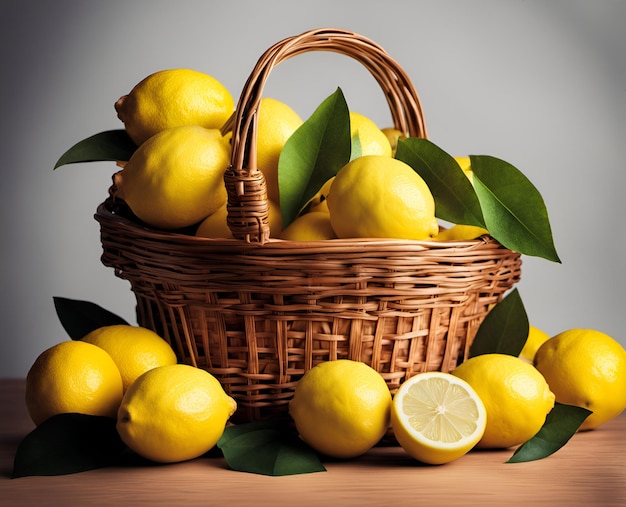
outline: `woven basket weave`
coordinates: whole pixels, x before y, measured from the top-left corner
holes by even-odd
[[[137,300],[138,324],[153,329],[171,343],[181,362],[203,368],[214,374],[239,404],[235,420],[255,420],[285,412],[296,384],[303,373],[320,362],[346,358],[363,361],[381,373],[393,393],[404,380],[422,371],[450,371],[466,358],[476,330],[488,312],[520,278],[521,256],[487,236],[464,242],[432,242],[405,240],[345,239],[309,242],[286,241],[268,238],[266,192],[262,174],[256,167],[256,120],[263,87],[274,65],[306,51],[333,51],[349,56],[364,65],[377,80],[388,102],[395,127],[412,137],[427,137],[418,94],[401,68],[381,47],[356,33],[335,29],[313,30],[278,42],[262,55],[245,85],[228,128],[232,130],[232,160],[224,178],[228,194],[229,226],[236,239],[207,239],[179,233],[154,230],[137,221],[112,191],[112,196],[98,207],[96,218],[100,224],[103,249],[102,262],[115,270],[116,275],[129,281]]]

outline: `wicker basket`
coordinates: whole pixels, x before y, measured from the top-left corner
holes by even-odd
[[[450,371],[466,358],[475,333],[488,311],[520,278],[521,257],[489,237],[463,242],[428,242],[404,240],[344,239],[310,242],[293,242],[268,238],[266,194],[262,174],[256,169],[256,118],[263,87],[274,65],[306,51],[333,51],[352,57],[365,66],[379,83],[388,101],[395,127],[412,136],[427,137],[418,96],[402,69],[381,47],[356,33],[335,29],[313,30],[278,42],[262,55],[245,85],[232,120],[232,160],[225,177],[229,201],[229,225],[236,239],[207,239],[179,233],[154,230],[138,222],[114,195],[98,207],[96,218],[100,224],[104,265],[114,268],[116,275],[129,281],[137,300],[138,324],[153,329],[170,342],[182,362],[203,368],[215,375],[239,404],[235,420],[254,420],[286,412],[296,384],[303,373],[320,362],[348,358],[365,362],[381,373],[393,393],[404,380],[422,371]]]

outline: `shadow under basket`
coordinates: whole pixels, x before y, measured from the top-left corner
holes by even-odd
[[[521,256],[487,236],[464,242],[434,242],[357,239],[297,242],[272,239],[261,245],[233,239],[210,239],[150,229],[116,211],[111,198],[99,206],[95,217],[100,224],[104,265],[114,268],[116,276],[128,280],[136,297],[138,324],[156,331],[171,344],[181,362],[203,368],[215,375],[239,405],[233,421],[251,421],[286,413],[298,379],[310,368],[321,362],[345,358],[366,362],[384,377],[392,393],[409,377],[423,371],[451,371],[466,358],[477,329],[489,310],[521,278]]]

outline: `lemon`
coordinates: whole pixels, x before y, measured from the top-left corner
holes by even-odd
[[[556,335],[545,342],[537,351],[534,358],[535,367],[543,374],[555,395],[557,402],[586,408],[594,412],[581,425],[580,430],[588,430],[598,427],[621,413],[626,407],[626,352],[621,344],[608,335],[599,331],[590,329],[571,329]]]
[[[97,346],[79,341],[65,341],[50,347],[39,355],[27,373],[25,398],[27,409],[33,421],[37,426],[53,415],[64,413],[80,413],[88,415],[103,416],[114,418],[123,395],[123,386],[120,372],[109,354]]]
[[[392,398],[385,381],[378,372],[364,363],[346,359],[322,362],[308,370],[297,383],[294,394],[289,406],[289,412],[302,439],[315,450],[327,456],[339,458],[351,458],[359,456],[378,443],[388,428]]]
[[[328,213],[323,211],[312,211],[294,219],[292,223],[282,232],[281,239],[293,241],[312,241],[333,239],[337,237],[332,228],[330,221],[330,217]]]
[[[156,462],[169,463],[193,459],[205,453],[214,447],[224,430],[227,422],[236,409],[236,401],[226,394],[218,380],[205,370],[182,364],[162,366],[152,369],[141,375],[126,392],[118,411],[117,420],[117,430],[124,443],[140,456]]]
[[[503,354],[485,354],[470,358],[452,371],[452,373],[470,384],[484,403],[487,413],[487,422],[484,434],[477,446],[484,448],[506,448],[523,443],[535,435],[544,424],[546,416],[554,406],[555,398],[543,376],[530,364],[517,357]]]
[[[331,187],[335,178],[334,176],[324,183],[324,184],[308,204],[308,208],[307,208],[309,212],[315,212],[319,211],[322,212],[329,213],[327,198]]]
[[[372,120],[365,116],[356,112],[350,111],[350,123],[351,137],[358,136],[361,149],[361,155],[376,155],[392,157],[392,147],[386,135]]]
[[[437,235],[439,227],[435,215],[434,199],[430,190],[422,178],[409,166],[401,161],[385,156],[370,155],[356,158],[340,169],[333,182],[327,199],[332,227],[339,238],[363,237],[380,238],[413,239],[418,240],[431,239]]]
[[[263,172],[266,180],[268,198],[275,203],[280,203],[278,179],[278,166],[280,154],[286,142],[303,122],[299,115],[287,104],[269,97],[263,97],[260,102],[258,114],[257,137],[257,168]]]
[[[546,333],[540,329],[534,326],[530,325],[527,339],[519,356],[527,360],[532,363],[536,352],[541,345],[551,337]]]
[[[389,142],[392,149],[392,156],[395,154],[399,140],[404,139],[407,137],[403,132],[398,129],[391,127],[387,127],[382,129],[381,129],[387,138]]]
[[[471,159],[468,157],[454,157],[456,161],[459,165],[472,184],[473,184],[473,172],[471,168]]]
[[[189,125],[196,125],[211,129],[220,129],[234,111],[234,101],[228,90],[215,78],[204,73],[188,69],[168,69],[151,74],[135,85],[129,94],[121,97],[115,104],[115,109],[129,136],[138,146],[153,135],[168,128]]]
[[[125,392],[135,379],[148,370],[158,366],[177,363],[176,355],[168,343],[153,331],[142,327],[121,324],[101,327],[92,331],[82,338],[81,341],[93,344],[103,349],[112,357],[120,372],[122,380]]]
[[[481,236],[488,234],[487,230],[481,227],[461,224],[456,224],[448,228],[441,230],[435,238],[438,241],[463,241],[475,239]]]
[[[472,387],[461,379],[448,373],[436,372],[428,372],[415,375],[404,382],[394,396],[391,414],[391,425],[397,441],[407,453],[416,459],[429,464],[443,464],[459,458],[471,450],[482,437],[486,426],[486,410],[483,403]]]
[[[233,235],[227,223],[227,216],[228,212],[226,202],[224,205],[201,222],[194,234],[199,237],[232,239]],[[268,221],[270,228],[270,237],[279,237],[282,232],[282,219],[279,206],[271,201],[268,201],[269,210]]]
[[[124,200],[139,219],[154,227],[165,229],[177,229],[191,226],[201,221],[225,204],[227,197],[223,177],[226,168],[230,162],[229,146],[224,140],[219,130],[205,128],[197,126],[185,126],[167,129],[151,137],[137,149],[123,169],[115,175],[114,183],[117,188],[117,196]]]

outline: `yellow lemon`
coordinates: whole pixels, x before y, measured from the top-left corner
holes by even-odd
[[[282,233],[281,239],[293,241],[312,241],[333,239],[337,237],[333,230],[330,222],[330,218],[328,213],[321,211],[312,211],[296,218]]]
[[[415,375],[403,383],[394,396],[391,414],[391,425],[397,441],[407,453],[416,459],[428,464],[443,464],[459,458],[471,450],[478,442],[484,434],[487,418],[484,404],[472,387],[465,381],[449,373],[435,372],[428,372]]]
[[[354,458],[364,453],[378,443],[388,429],[392,398],[385,381],[378,372],[364,363],[345,359],[320,363],[307,371],[297,383],[294,394],[289,406],[289,412],[302,439],[317,451],[325,455],[338,458]]]
[[[529,333],[527,339],[521,352],[519,356],[532,363],[536,352],[541,345],[551,337],[546,333],[540,329],[534,326],[530,325],[529,328]]]
[[[401,131],[395,128],[391,127],[387,127],[382,129],[381,129],[387,138],[389,142],[392,149],[392,156],[395,154],[399,140],[406,139],[407,136]]]
[[[422,178],[409,166],[403,162],[390,157],[372,155],[356,158],[340,169],[333,182],[327,199],[332,227],[339,238],[352,238],[363,237],[426,240],[436,236],[439,228],[435,215],[434,199],[430,190]]]
[[[543,425],[546,416],[554,406],[555,398],[543,376],[530,364],[517,357],[503,354],[485,354],[470,358],[453,370],[452,374],[461,378],[471,385],[484,403],[487,413],[487,422],[484,434],[477,446],[484,448],[506,448],[524,443],[536,434]]]
[[[123,395],[123,386],[120,372],[109,354],[97,346],[79,341],[66,341],[52,346],[39,355],[27,373],[25,399],[27,408],[34,423],[39,425],[51,416],[63,413],[77,413],[114,418]]]
[[[121,324],[101,327],[92,331],[82,338],[81,341],[93,344],[105,350],[112,358],[120,371],[122,377],[124,392],[131,385],[134,380],[146,371],[158,366],[177,363],[176,355],[168,343],[153,331],[142,327]]]
[[[148,371],[139,377],[126,392],[119,408],[117,419],[117,430],[125,444],[139,455],[156,462],[171,463],[195,458],[212,449],[223,433],[227,422],[236,409],[236,401],[226,394],[218,380],[206,371],[189,365],[178,364],[157,367]]]
[[[139,219],[154,227],[165,229],[177,229],[191,226],[198,223],[217,210],[226,202],[227,197],[223,177],[226,168],[230,162],[230,148],[218,130],[194,126],[186,126],[167,129],[151,137],[137,149],[123,169],[115,175],[114,183],[117,188],[117,196],[124,200]]]
[[[228,212],[226,202],[224,205],[201,222],[195,233],[199,237],[232,239],[233,235],[227,223],[227,216]],[[270,228],[270,237],[279,237],[282,232],[282,219],[279,207],[271,201],[268,201],[269,211],[268,220]]]
[[[228,90],[215,78],[204,73],[188,69],[168,69],[151,74],[135,85],[129,94],[121,97],[114,105],[118,115],[122,121],[129,136],[138,146],[153,135],[168,128],[190,125],[196,125],[211,129],[220,129],[234,111],[234,101]]]
[[[535,354],[534,363],[537,369],[543,374],[555,395],[557,402],[586,408],[594,412],[581,425],[581,430],[593,429],[619,415],[626,407],[626,352],[621,344],[608,335],[599,331],[590,329],[571,329],[558,334],[542,344]]]
[[[361,149],[361,155],[376,155],[392,157],[392,147],[387,137],[371,119],[361,114],[352,111],[349,113],[350,121],[351,137],[358,136]]]
[[[278,179],[278,166],[280,154],[286,142],[291,136],[303,123],[299,115],[289,105],[269,97],[261,98],[258,114],[257,137],[257,166],[264,174],[266,181],[268,198],[275,203],[280,203]]]
[[[486,229],[476,226],[456,224],[448,228],[440,231],[435,239],[438,241],[465,241],[475,239],[489,233]]]
[[[327,199],[331,187],[335,177],[333,176],[326,182],[312,199],[309,203],[307,208],[309,212],[315,212],[319,211],[329,213]]]

